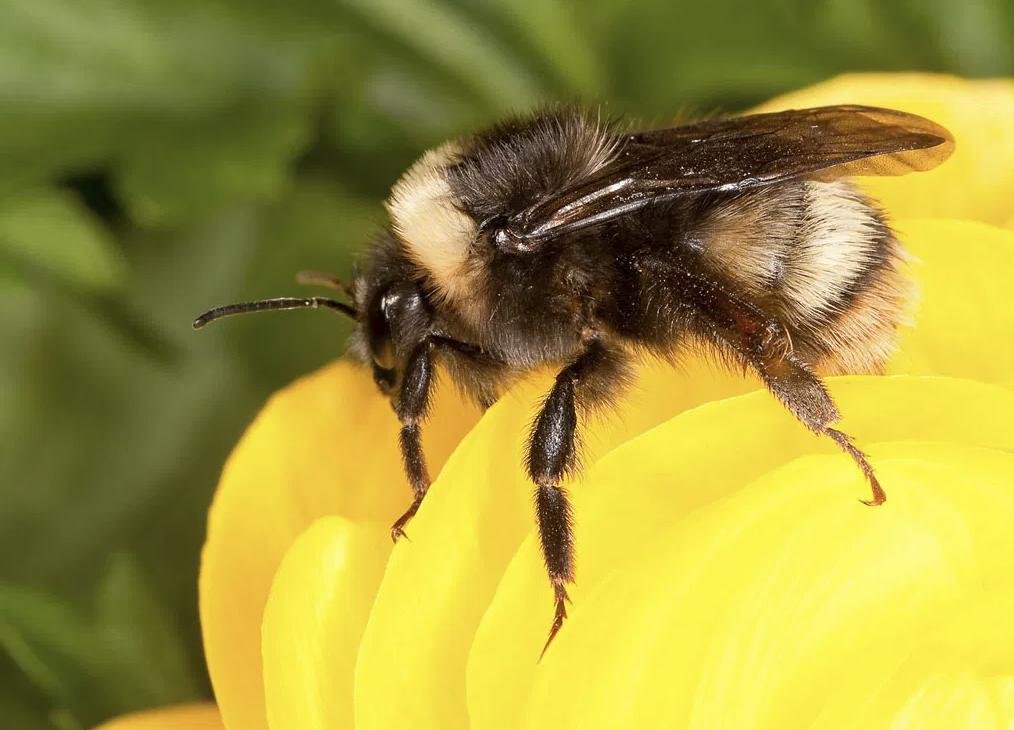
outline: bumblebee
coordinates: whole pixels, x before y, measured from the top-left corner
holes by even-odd
[[[377,387],[390,396],[401,425],[400,445],[413,502],[391,528],[396,541],[419,508],[431,483],[419,440],[437,364],[483,407],[491,404],[510,383],[536,368],[552,366],[559,372],[531,428],[525,466],[532,481],[542,550],[556,602],[547,647],[566,619],[567,585],[573,581],[575,560],[571,510],[561,482],[576,470],[581,426],[592,412],[615,403],[632,377],[634,359],[646,354],[667,359],[694,348],[757,374],[771,392],[807,429],[832,439],[861,469],[870,487],[869,506],[887,499],[866,456],[834,425],[840,415],[819,375],[878,371],[889,357],[914,293],[903,271],[905,253],[881,212],[848,178],[860,175],[894,175],[930,169],[946,159],[954,147],[948,130],[924,118],[890,109],[845,105],[713,119],[647,131],[625,131],[578,107],[560,107],[517,118],[427,152],[395,183],[386,204],[391,224],[374,239],[350,287],[324,275],[303,276],[304,283],[325,283],[345,292],[351,303],[322,297],[273,299],[221,307],[198,317],[195,328],[229,313],[326,306],[357,321],[350,349],[371,367]]]

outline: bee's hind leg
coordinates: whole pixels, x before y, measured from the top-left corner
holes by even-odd
[[[867,479],[872,491],[871,499],[862,501],[869,506],[881,505],[886,499],[886,495],[864,453],[853,444],[850,436],[830,426],[839,419],[839,412],[823,382],[793,351],[793,345],[788,330],[765,312],[738,297],[714,281],[680,271],[685,280],[683,288],[694,296],[692,301],[697,311],[710,325],[711,331],[729,344],[748,365],[757,371],[768,388],[799,421],[815,433],[828,436],[855,461]]]
[[[861,500],[865,505],[876,506],[886,502],[886,494],[880,484],[865,454],[854,445],[850,436],[830,426],[839,419],[839,412],[821,379],[793,354],[787,333],[781,326],[775,323],[769,323],[764,326],[762,336],[753,338],[749,345],[749,360],[771,391],[799,421],[816,433],[828,436],[859,465],[871,488],[872,495],[869,500]]]

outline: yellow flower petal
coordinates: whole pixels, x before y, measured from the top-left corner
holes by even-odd
[[[573,491],[579,566],[571,623],[575,624],[604,579],[628,563],[651,559],[654,537],[696,510],[737,491],[742,485],[786,461],[810,452],[836,453],[832,444],[805,431],[766,393],[760,392],[706,405],[682,415],[611,452],[591,470],[579,489]],[[536,539],[532,532],[513,559],[477,632],[468,667],[467,684],[472,728],[516,728],[532,682],[557,661],[566,663],[569,671],[579,671],[588,658],[562,660],[555,656],[569,642],[587,642],[586,651],[596,652],[604,634],[616,631],[597,625],[598,638],[572,631],[568,623],[541,665],[535,662],[549,623],[550,592],[541,568]],[[843,426],[865,448],[879,440],[918,439],[1014,449],[1014,393],[998,387],[951,379],[903,377],[883,378],[857,377],[832,380],[832,391],[846,416]],[[813,479],[812,487],[845,514],[877,515],[857,502],[868,490],[859,472],[844,456],[835,455],[843,485],[828,478]],[[617,590],[617,601],[650,610],[655,598],[632,599],[625,588]],[[893,509],[896,484],[885,474],[880,474],[890,499],[884,509]],[[600,690],[615,700],[627,690]],[[611,660],[600,657],[595,662],[605,673]],[[666,571],[646,581],[669,582]],[[620,668],[636,677],[642,670]],[[616,617],[626,613],[610,603]],[[533,706],[548,700],[540,695]],[[631,631],[649,630],[635,624]]]
[[[217,708],[212,704],[189,704],[128,715],[106,722],[95,730],[223,730],[224,726]]]
[[[902,328],[899,352],[888,368],[889,373],[936,374],[968,378],[991,383],[1008,383],[1014,373],[1014,308],[1010,303],[1009,287],[1014,278],[1014,232],[974,222],[921,219],[899,221],[896,227],[902,240],[915,258],[912,268],[920,289],[914,328]]]
[[[1014,665],[1011,648],[1014,644],[1014,593],[1009,591],[981,596],[940,618],[941,625],[919,638],[916,646],[890,677],[858,674],[841,677],[814,727],[829,730],[844,727],[877,727],[871,718],[892,718],[895,727],[930,728],[938,727],[1007,728],[1014,713]],[[964,725],[955,722],[954,711],[936,705],[940,698],[947,698],[947,705],[961,704],[972,722]]]
[[[329,730],[353,726],[352,679],[359,642],[392,546],[389,523],[353,522],[339,516],[319,519],[299,537],[286,554],[276,574],[264,613],[263,640],[264,679],[269,726],[274,730]]]
[[[762,105],[758,110],[766,111],[845,103],[863,104],[893,108],[919,114],[943,125],[951,131],[956,141],[956,150],[947,162],[935,170],[896,178],[865,178],[862,185],[894,216],[964,218],[1000,225],[1010,225],[1014,216],[1014,124],[1014,80],[967,80],[949,76],[925,74],[845,74],[844,75],[806,89],[780,96]]]
[[[1014,516],[1014,455],[942,444],[908,444],[878,450],[882,476],[892,487],[893,503],[875,513],[843,500],[838,492],[856,481],[847,463],[836,457],[810,457],[793,462],[664,530],[646,552],[636,552],[575,610],[572,628],[537,671],[524,728],[729,727],[772,728],[807,727],[821,714],[838,685],[855,678],[869,683],[859,699],[877,698],[881,687],[944,713],[937,726],[968,727],[969,718],[983,717],[974,676],[943,683],[930,701],[918,694],[925,680],[898,691],[891,682],[908,672],[902,663],[939,624],[984,595],[1001,580],[1009,584],[1014,562],[1014,542],[1009,525]],[[865,713],[860,702],[854,727],[886,727],[905,714],[874,707]],[[942,666],[959,675],[946,652],[932,652]]]
[[[348,362],[340,362],[303,379],[275,395],[248,430],[226,464],[210,514],[200,578],[200,610],[205,649],[210,675],[224,720],[231,729],[256,730],[266,728],[260,641],[263,609],[277,566],[295,538],[319,517],[338,514],[356,520],[393,521],[411,501],[397,450],[398,425],[387,400],[379,395],[366,370]],[[434,415],[423,438],[434,474],[477,416],[475,410],[464,406],[451,388],[441,388],[435,403]]]

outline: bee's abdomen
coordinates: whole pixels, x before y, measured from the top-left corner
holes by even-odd
[[[807,182],[803,189],[803,215],[795,245],[792,249],[781,295],[786,317],[797,334],[799,355],[825,374],[836,374],[880,371],[895,349],[898,327],[908,318],[915,288],[903,271],[906,254],[884,220],[883,214],[850,183],[842,181],[833,183]]]
[[[748,194],[716,208],[705,225],[709,234],[706,253],[710,265],[789,329],[796,354],[824,374],[875,372],[881,369],[896,347],[897,327],[908,318],[915,287],[903,272],[905,253],[884,220],[882,213],[848,181],[823,182],[807,181],[792,185],[778,186]]]

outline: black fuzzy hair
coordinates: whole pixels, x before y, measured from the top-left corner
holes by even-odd
[[[612,124],[604,122],[591,112],[572,106],[559,106],[506,120],[471,138],[460,159],[449,171],[451,185],[465,209],[480,221],[498,217],[526,207],[541,199],[558,193],[611,161],[617,153],[619,138],[613,133]]]

